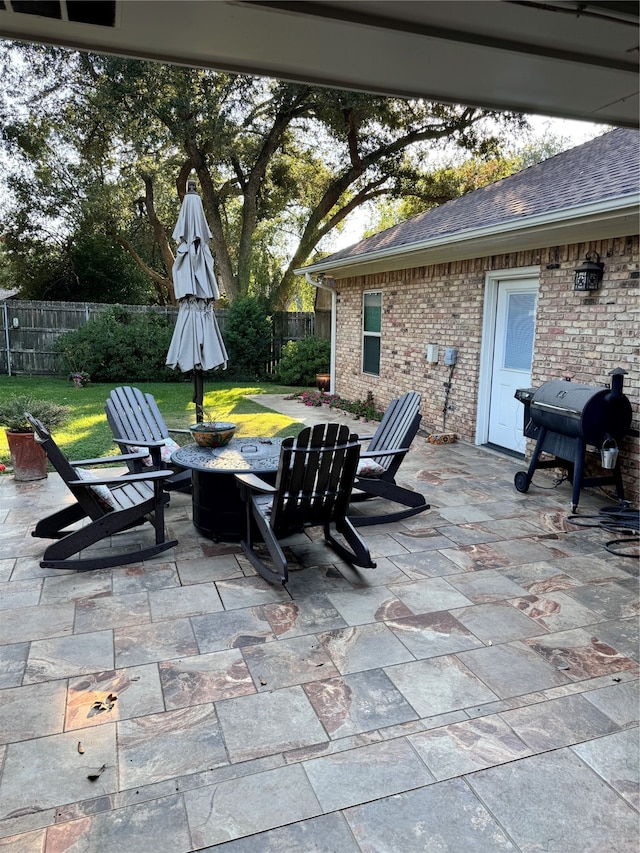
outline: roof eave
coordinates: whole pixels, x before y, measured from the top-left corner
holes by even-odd
[[[509,252],[620,236],[637,233],[640,196],[640,192],[594,203],[510,221],[497,225],[484,226],[401,246],[390,247],[349,258],[329,259],[295,270],[295,274],[327,275],[337,279],[393,270],[412,268]]]

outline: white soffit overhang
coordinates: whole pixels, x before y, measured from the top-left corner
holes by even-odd
[[[280,2],[275,0],[0,0],[0,36],[231,72],[255,74],[333,87],[592,121],[621,126],[638,127],[638,3],[619,0],[584,2],[577,0],[339,0]]]
[[[339,279],[395,270],[407,269],[518,251],[632,235],[639,232],[640,193],[632,195],[549,214],[526,218],[520,221],[476,228],[403,246],[384,249],[349,258],[323,261],[295,270],[296,274],[324,275]]]

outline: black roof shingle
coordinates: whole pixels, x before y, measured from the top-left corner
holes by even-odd
[[[420,214],[331,255],[321,262],[353,258],[383,250],[400,249],[432,239],[443,238],[481,227],[498,226],[530,217],[539,216],[637,193],[640,189],[640,130],[619,128],[489,185],[481,188]]]

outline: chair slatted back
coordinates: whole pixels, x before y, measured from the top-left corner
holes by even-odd
[[[376,450],[397,450],[404,447],[409,447],[418,430],[421,419],[420,409],[421,397],[417,392],[407,392],[399,398],[392,400],[385,412],[382,420],[367,447],[367,454]],[[391,475],[395,474],[402,461],[402,455],[398,456],[381,456],[374,459]]]
[[[358,463],[360,446],[355,435],[350,433],[348,426],[336,424],[318,424],[302,430],[297,439],[289,438],[283,441],[270,522],[274,531],[299,528],[306,524],[323,524],[345,517]]]
[[[140,389],[129,386],[121,386],[112,390],[106,402],[105,407],[108,421],[114,435],[134,441],[140,441],[141,446],[146,441],[159,441],[167,438],[169,433],[155,400],[151,394],[144,394]],[[128,452],[124,447],[120,447],[124,452]]]
[[[75,486],[70,483],[79,478],[66,456],[57,445],[47,428],[37,419],[28,414],[26,415],[34,430],[37,440],[42,446],[46,453],[49,461],[66,484],[85,513],[93,520],[100,518],[106,514],[106,510],[91,489],[81,486]]]
[[[173,467],[167,457],[176,446],[176,442],[170,437],[170,432],[188,435],[189,429],[170,429],[166,424],[153,395],[131,386],[121,386],[112,390],[105,403],[107,420],[122,454],[126,455],[136,450],[147,449],[148,457],[126,460],[130,473],[143,473],[151,468],[155,470],[163,470]],[[164,487],[167,491],[176,490],[187,492],[191,490],[191,472],[187,470],[174,471],[174,475],[164,481]]]
[[[144,448],[151,442],[165,441],[169,437],[169,432],[152,394],[144,394],[140,389],[130,386],[121,386],[112,390],[105,404],[105,409],[108,422],[121,453],[126,454],[131,452],[133,446],[117,442],[117,438],[126,439],[130,442],[136,442],[135,447]],[[163,468],[159,446],[149,450],[155,468]],[[131,473],[141,472],[143,468],[141,461],[136,460],[126,463]]]

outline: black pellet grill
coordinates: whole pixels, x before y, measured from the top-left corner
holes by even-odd
[[[623,392],[623,376],[627,373],[621,368],[617,368],[609,374],[612,378],[610,387],[594,386],[563,380],[554,380],[544,383],[538,388],[518,389],[514,396],[524,404],[524,435],[537,441],[528,471],[519,471],[514,478],[515,488],[521,492],[527,492],[536,469],[564,467],[573,486],[571,511],[576,512],[582,487],[613,485],[620,501],[625,499],[618,455],[615,466],[602,476],[583,477],[586,446],[593,446],[601,451],[607,443],[620,443],[630,427],[632,416],[631,404]],[[552,454],[554,459],[540,460],[541,453]]]

